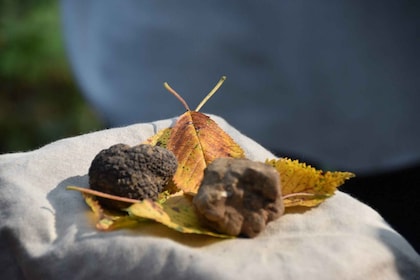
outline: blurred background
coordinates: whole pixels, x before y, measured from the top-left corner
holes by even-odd
[[[23,151],[34,149],[58,139],[81,134],[103,128],[105,126],[94,111],[85,101],[75,84],[67,59],[62,36],[58,1],[50,0],[0,0],[0,153]]]
[[[301,53],[311,49],[312,42],[330,43],[342,51],[334,36],[322,36],[318,41],[317,34],[323,35],[321,27],[312,29],[312,20],[322,21],[322,13],[311,15],[311,8],[302,9],[301,13],[304,17],[303,23],[295,19],[294,15],[285,10],[281,18],[290,23],[299,23],[297,27],[302,28],[302,33],[296,38],[294,33],[288,33],[289,25],[284,24],[282,33],[292,36],[291,40],[286,40],[285,51],[282,55],[287,63],[277,63],[284,68],[281,73],[290,74],[289,71],[299,73],[289,82],[293,85],[289,88],[279,86],[279,93],[275,95],[281,100],[288,98],[298,98],[290,95],[293,90],[302,94],[312,93],[303,87],[304,83],[296,83],[296,79],[302,75],[310,82],[306,84],[310,90],[319,86],[318,91],[323,91],[326,78],[319,76],[318,69],[325,70],[324,73],[337,75],[326,84],[333,94],[338,86],[343,98],[347,96],[352,97],[359,96],[361,103],[355,103],[359,106],[353,106],[349,103],[352,112],[364,104],[367,109],[371,108],[381,116],[384,115],[393,122],[375,121],[371,119],[361,118],[363,122],[358,121],[357,125],[364,124],[365,120],[367,129],[360,129],[355,125],[351,127],[345,125],[336,132],[344,133],[348,128],[356,132],[351,134],[359,137],[350,137],[357,142],[350,142],[350,138],[342,142],[342,149],[347,149],[346,142],[348,140],[348,156],[352,156],[362,162],[369,160],[380,163],[377,159],[378,154],[371,155],[372,149],[378,146],[377,150],[383,149],[385,153],[390,151],[392,147],[396,147],[403,151],[408,150],[406,157],[399,157],[394,155],[394,160],[407,164],[394,165],[392,170],[388,169],[378,170],[373,174],[361,174],[357,172],[358,177],[348,182],[340,189],[349,193],[372,207],[385,217],[390,224],[413,244],[416,249],[420,251],[419,229],[419,219],[413,220],[409,218],[419,211],[418,197],[419,199],[420,165],[418,161],[419,145],[412,139],[418,139],[418,119],[405,120],[411,115],[418,116],[417,110],[398,110],[397,103],[389,101],[384,94],[386,90],[393,96],[397,96],[396,92],[406,93],[402,108],[417,108],[417,103],[410,100],[418,101],[418,74],[419,64],[414,61],[418,58],[418,36],[413,37],[418,24],[417,15],[420,9],[420,5],[410,1],[406,1],[401,4],[388,0],[386,6],[383,2],[379,8],[376,3],[372,2],[356,9],[349,9],[343,4],[343,9],[333,7],[327,14],[333,15],[335,20],[346,26],[345,20],[341,20],[340,14],[336,15],[335,11],[340,11],[351,18],[347,32],[343,42],[349,45],[350,54],[355,55],[356,59],[354,64],[352,55],[339,56],[335,57],[324,51],[319,52],[315,51],[302,58]],[[99,114],[88,104],[77,86],[69,65],[62,32],[60,8],[60,2],[56,0],[0,0],[0,150],[0,154],[12,152],[32,150],[56,140],[70,136],[74,136],[105,128],[107,125],[99,118]],[[133,79],[134,87],[133,94],[135,98],[141,90],[137,88],[137,77],[143,77],[142,85],[146,87],[152,85],[154,94],[148,94],[150,98],[154,96],[160,101],[162,96],[168,96],[163,87],[159,88],[164,79],[171,77],[169,81],[188,101],[194,107],[203,96],[206,88],[210,89],[222,73],[229,77],[229,82],[224,85],[222,90],[228,92],[244,92],[231,86],[236,83],[230,81],[245,82],[240,80],[242,73],[231,71],[231,73],[221,72],[216,69],[217,75],[210,76],[204,71],[197,71],[209,84],[197,78],[193,78],[180,71],[172,71],[179,66],[171,60],[183,59],[181,55],[177,56],[172,54],[173,37],[168,38],[166,32],[173,32],[160,27],[161,23],[154,18],[145,16],[151,23],[156,24],[155,29],[151,29],[149,38],[150,44],[142,45],[143,38],[139,36],[130,36],[127,30],[137,32],[137,22],[133,19],[132,26],[125,21],[125,12],[131,12],[132,18],[137,19],[137,9],[114,9],[114,5],[121,5],[117,1],[97,2],[98,6],[89,6],[90,1],[76,1],[68,0],[63,2],[68,9],[67,20],[72,24],[70,31],[84,31],[66,34],[74,35],[73,46],[73,59],[79,67],[75,67],[79,82],[83,85],[82,81],[93,82],[95,91],[99,86],[97,100],[106,100],[106,93],[103,89],[109,89],[109,93],[118,97],[115,92],[122,93],[106,86],[110,76],[114,78],[111,82],[121,82],[120,86],[127,86],[126,76]],[[287,128],[285,135],[297,134],[304,129],[294,130],[290,123],[290,118],[297,122],[296,116],[302,115],[301,124],[307,123],[304,112],[318,99],[327,106],[331,101],[330,96],[321,94],[301,99],[289,106],[287,102],[278,113],[275,109],[280,105],[268,100],[272,113],[285,114],[278,118],[278,122],[284,121],[283,128]],[[249,111],[249,107],[245,110],[244,104],[238,102],[247,100],[264,101],[259,94],[260,84],[254,91],[251,87],[245,98],[239,100],[233,95],[225,95],[219,101],[212,104],[206,104],[206,109],[213,113],[218,114],[223,110],[222,105],[235,108],[239,111],[241,119],[235,121],[233,117],[227,116],[226,107],[223,116],[227,118],[231,124],[245,132],[245,126],[254,123],[259,128],[262,121],[255,122],[254,118],[255,114],[250,113],[250,121],[244,121],[242,111]],[[128,50],[120,47],[127,43],[129,47],[133,47],[131,40],[143,47],[156,57],[164,57],[163,62],[157,67],[152,69],[148,63],[154,64],[154,60],[146,60],[145,69],[146,73],[141,73],[130,68],[136,66],[137,61],[132,59],[129,52],[120,51],[116,59],[108,60],[110,52],[115,56],[114,50]],[[143,122],[146,115],[149,119],[147,121],[174,116],[182,112],[182,106],[178,104],[174,98],[167,98],[171,100],[166,105],[152,100],[143,103]],[[255,65],[251,63],[242,67],[249,70],[247,74],[252,76],[254,72],[259,74],[256,80],[267,80],[275,82],[286,83],[281,77],[277,82],[269,73],[278,73],[269,68],[268,73],[259,68],[254,69]],[[317,141],[315,137],[301,137],[302,142],[297,143],[294,138],[287,143],[283,137],[278,146],[289,147],[295,142],[299,149]],[[85,35],[90,36],[99,34],[94,40],[90,40],[91,45],[82,51],[78,51],[84,44],[79,44],[78,35]],[[227,69],[222,62],[212,63],[213,57],[207,57],[212,62],[202,63],[208,71],[217,67]],[[368,137],[369,133],[375,130],[368,126],[372,122],[372,127],[386,133],[386,137]],[[90,22],[90,30],[85,26],[84,17],[89,18],[93,12],[101,11],[94,21]],[[255,132],[251,137],[259,141],[272,139],[277,142],[277,137],[266,137]],[[146,110],[154,110],[154,107],[147,104],[155,104],[164,105],[168,107],[152,114]],[[121,19],[123,24],[127,28],[126,37],[120,35],[120,25],[113,23]],[[231,56],[238,61],[248,63],[249,53],[241,53],[246,58]],[[156,70],[179,72],[179,76],[175,78],[175,73],[154,75]],[[342,60],[350,65],[361,63],[356,68],[348,69],[341,65]],[[197,57],[206,59],[200,52],[191,52],[193,62]],[[122,106],[122,112],[137,114],[142,110],[137,109],[131,111]],[[154,48],[156,42],[169,48],[162,54],[161,48]],[[123,39],[117,44],[111,44],[106,40],[110,38]],[[287,1],[290,5],[300,11],[300,6],[293,1]],[[341,34],[340,29],[335,30],[332,24],[330,34]],[[258,115],[261,119],[264,115],[268,120],[273,119],[266,112]],[[371,140],[370,146],[365,143],[370,139],[380,139],[382,142],[375,143]],[[136,114],[128,121],[133,122],[141,121]],[[342,71],[330,71],[330,65],[339,67]],[[112,123],[108,121],[111,126],[121,126],[129,123]],[[295,157],[309,163],[310,156],[306,157]],[[116,16],[110,21],[107,12],[113,14],[115,10]],[[141,4],[135,1],[126,1],[136,5],[155,5],[153,4]],[[137,107],[142,105],[125,99],[126,103],[133,104]],[[191,86],[197,86],[197,90],[182,90]],[[97,65],[105,67],[107,71],[95,69]],[[336,118],[345,115],[337,109]],[[348,161],[340,150],[337,155]],[[363,92],[369,93],[371,98],[365,99]],[[249,46],[250,42],[245,40],[247,48],[251,49],[255,46]],[[92,59],[92,54],[99,52],[100,56]],[[300,66],[304,65],[302,74],[297,67],[290,66]],[[187,92],[196,93],[197,96],[186,96]],[[406,138],[400,131],[410,131]],[[331,65],[327,64],[328,60],[324,60],[319,57],[330,58]],[[225,30],[226,24],[220,23],[221,30]],[[170,16],[171,7],[164,6]],[[111,109],[115,109],[114,102],[109,102]],[[333,130],[326,125],[321,127],[329,131]],[[277,148],[269,144],[263,143],[265,147]],[[307,57],[313,68],[307,67]],[[257,107],[253,101],[249,105],[255,109]],[[326,121],[332,121],[328,116],[323,115]],[[243,44],[240,40],[233,45],[236,51],[236,43]],[[352,75],[348,73],[352,73],[354,79],[345,80]],[[348,6],[352,7],[352,1],[347,1]],[[105,48],[97,48],[104,46],[103,42],[108,42]],[[208,45],[204,44],[203,51],[207,50]],[[99,76],[98,83],[92,77],[92,73],[94,78]],[[289,62],[289,53],[294,55]],[[416,158],[410,163],[407,158]],[[74,13],[71,12],[76,8],[81,9]],[[144,29],[142,35],[149,35]],[[318,130],[319,126],[312,126],[313,129]],[[323,138],[319,138],[317,142],[322,143]],[[343,89],[341,85],[342,80],[345,81]],[[197,64],[190,62],[192,68]],[[335,128],[342,122],[337,121]],[[181,21],[184,17],[175,17]],[[155,32],[159,32],[160,36],[155,36]],[[148,81],[154,77],[157,81]],[[142,91],[150,93],[148,88]],[[378,94],[378,98],[374,99],[374,94]],[[401,139],[412,141],[408,142],[400,141]],[[246,31],[244,37],[249,39]],[[147,15],[148,11],[146,9],[143,14]],[[323,27],[330,26],[325,22]],[[123,63],[118,64],[120,57]],[[260,31],[254,30],[258,36]],[[313,31],[319,31],[314,36]],[[257,58],[255,63],[261,62]],[[346,91],[353,93],[346,95]],[[171,113],[170,109],[178,113]],[[219,35],[216,31],[213,36]],[[319,83],[318,78],[324,82]],[[394,5],[399,9],[393,9]],[[399,189],[396,193],[396,185]],[[102,33],[97,31],[106,30]],[[223,56],[217,59],[222,60]],[[200,35],[203,30],[199,30]],[[187,45],[189,40],[185,40]],[[390,89],[388,85],[393,85]],[[194,103],[193,98],[197,98]],[[294,108],[300,110],[290,110]],[[327,133],[329,138],[331,133]],[[101,63],[105,60],[106,64]],[[85,85],[85,88],[91,88]],[[123,56],[127,53],[127,57]],[[127,89],[123,87],[127,93]],[[277,91],[277,87],[273,87]],[[108,115],[112,116],[112,112]]]

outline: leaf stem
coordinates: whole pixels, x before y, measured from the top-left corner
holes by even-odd
[[[171,88],[167,82],[164,82],[164,87],[180,101],[183,105],[187,111],[191,111],[186,101],[172,88]]]
[[[218,83],[216,85],[210,92],[200,103],[195,110],[197,113],[204,105],[216,92],[219,89],[226,79],[226,76],[222,76]]]
[[[96,196],[113,200],[130,203],[139,203],[142,201],[123,197],[117,196],[101,192],[86,188],[79,187],[75,186],[68,186],[67,189],[69,190],[73,190],[78,191],[84,193],[90,194]]]
[[[302,193],[294,193],[288,194],[284,196],[282,196],[283,199],[287,199],[292,197],[305,196],[310,196],[312,197],[316,195],[312,193],[306,193],[300,192]]]

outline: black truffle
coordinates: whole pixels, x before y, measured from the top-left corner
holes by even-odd
[[[158,199],[158,194],[163,191],[164,187],[173,176],[177,168],[177,162],[176,158],[172,152],[159,146],[154,146],[143,144],[132,147],[124,144],[116,144],[107,149],[100,151],[93,160],[89,169],[89,183],[91,188],[95,190],[114,195],[140,200],[148,198],[154,200]],[[119,209],[127,207],[127,203],[102,198],[98,198],[101,204],[115,209]]]
[[[254,237],[264,230],[267,223],[280,217],[284,212],[284,205],[282,199],[280,177],[278,172],[272,167],[260,162],[251,161],[246,159],[220,158],[213,161],[205,170],[204,177],[197,194],[193,200],[195,206],[198,214],[204,224],[219,232],[235,236],[240,235],[247,237]]]

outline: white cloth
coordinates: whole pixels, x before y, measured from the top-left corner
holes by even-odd
[[[155,223],[145,224],[135,229],[101,232],[95,229],[91,213],[78,192],[66,190],[67,185],[88,186],[87,171],[94,156],[101,150],[117,143],[138,144],[162,128],[170,126],[175,119],[152,122],[96,132],[55,142],[34,151],[0,155],[0,274],[2,279],[117,279],[228,279],[416,279],[420,274],[420,258],[413,248],[372,209],[340,191],[318,207],[302,213],[290,212],[270,224],[263,233],[253,239],[240,238],[227,240],[198,235],[182,234]],[[254,160],[263,160],[274,157],[257,143],[241,134],[222,119],[212,116],[245,150],[248,157]]]

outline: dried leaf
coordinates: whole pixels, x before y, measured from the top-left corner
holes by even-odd
[[[159,131],[154,135],[146,140],[144,143],[146,144],[158,146],[165,148],[167,147],[167,143],[169,139],[171,134],[172,128],[166,128]]]
[[[165,83],[166,88],[179,99],[188,112],[181,115],[174,126],[160,131],[145,142],[152,145],[159,145],[166,148],[174,153],[178,161],[178,168],[173,178],[175,186],[175,190],[182,190],[186,193],[195,194],[202,180],[205,168],[216,158],[227,157],[241,158],[245,157],[244,152],[240,146],[208,116],[197,111],[204,105],[204,104],[218,89],[225,78],[224,76],[216,86],[203,100],[197,107],[195,111],[191,111],[183,98]]]
[[[284,158],[279,159],[267,160],[266,163],[274,167],[279,172],[282,185],[282,193],[284,200],[285,207],[299,206],[312,207],[322,203],[327,198],[333,195],[337,188],[347,180],[355,176],[353,173],[347,172],[334,172],[318,170],[310,166],[295,160]]]
[[[83,193],[84,200],[91,209],[95,216],[96,224],[97,229],[105,231],[109,231],[121,228],[127,228],[132,227],[138,225],[139,221],[127,215],[126,213],[107,210],[101,207],[99,203],[94,196],[86,193]]]
[[[187,112],[181,115],[173,127],[164,129],[148,139],[146,143],[166,148],[174,153],[178,161],[178,168],[166,192],[162,193],[156,202],[148,199],[141,201],[118,197],[88,189],[71,186],[67,189],[77,190],[83,193],[86,202],[94,213],[97,221],[96,227],[101,230],[110,230],[138,225],[141,221],[152,220],[183,233],[193,233],[225,238],[232,237],[210,231],[202,226],[197,215],[190,195],[195,195],[202,181],[205,169],[214,159],[226,157],[245,158],[244,152],[240,146],[208,116],[198,112],[199,110],[220,86],[224,79],[223,77],[216,86],[203,100],[197,107],[195,111],[190,110],[186,102],[172,89],[166,84],[167,89],[177,97],[184,105]],[[349,172],[323,172],[296,160],[282,158],[265,161],[278,171],[281,180],[283,199],[285,207],[299,206],[312,207],[321,203],[327,198],[333,195],[337,188],[347,180],[355,175]],[[101,196],[108,199],[113,199],[133,204],[121,212],[110,211],[102,208],[94,196]]]
[[[231,236],[215,233],[201,226],[198,216],[196,214],[191,197],[186,196],[182,191],[172,195],[162,204],[153,201],[148,199],[142,201],[142,202],[134,204],[127,209],[128,213],[132,216],[138,218],[145,218],[153,220],[173,229],[183,233],[188,233],[201,234],[224,238],[231,238]]]
[[[178,187],[185,192],[196,193],[203,177],[204,170],[214,159],[224,157],[230,157],[239,158],[244,157],[244,153],[241,147],[209,117],[199,112],[190,111],[183,114],[172,129],[171,135],[167,144],[167,149],[173,152],[178,160],[178,168],[174,176],[173,180]]]
[[[75,186],[70,186],[66,189],[80,191],[84,198],[86,203],[91,209],[95,216],[96,224],[96,228],[103,231],[109,231],[124,228],[128,228],[139,225],[143,222],[153,220],[180,232],[206,235],[223,238],[232,238],[230,236],[213,232],[201,226],[199,219],[196,213],[190,196],[186,196],[182,191],[171,195],[166,192],[161,193],[158,200],[155,202],[149,199],[141,201],[137,201],[121,197],[109,195],[101,192]],[[109,199],[121,201],[132,201],[133,204],[126,209],[122,209],[122,211],[114,211],[103,208],[96,199],[95,195]]]

